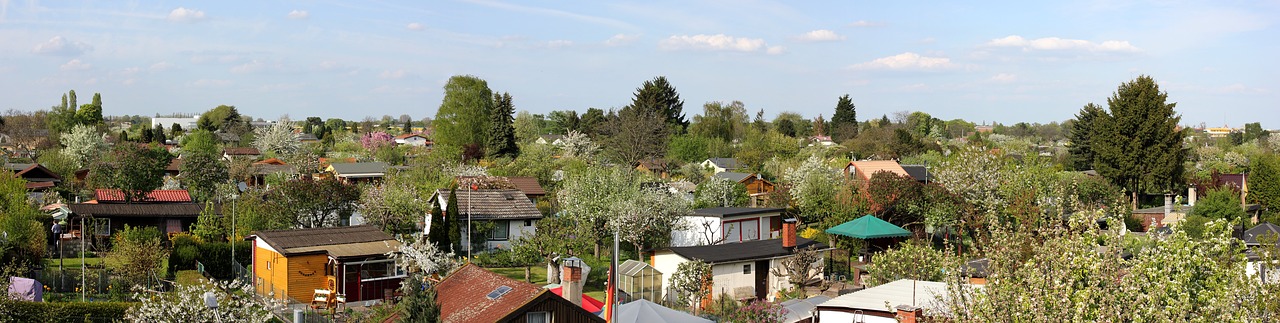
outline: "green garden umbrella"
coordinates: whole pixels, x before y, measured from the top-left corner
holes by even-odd
[[[906,237],[912,235],[909,231],[871,215],[867,215],[828,229],[824,232],[839,235],[861,239],[869,239],[899,237]]]

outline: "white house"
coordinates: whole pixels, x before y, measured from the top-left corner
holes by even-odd
[[[945,296],[948,292],[946,283],[903,279],[832,298],[816,306],[817,315],[815,316],[819,322],[854,322],[877,323],[897,323],[901,317],[903,322],[923,322],[925,317],[934,316],[947,317],[950,310],[938,302],[939,297]]]
[[[427,138],[417,134],[403,134],[395,137],[394,138],[395,143],[400,145],[419,146],[419,147],[426,146],[430,144],[430,142]]]
[[[686,229],[673,231],[671,243],[672,247],[684,247],[780,238],[784,208],[755,208],[733,207],[719,207],[694,210],[693,214],[682,217]]]
[[[712,169],[716,173],[736,170],[744,168],[735,158],[709,158],[700,164],[702,167]]]
[[[459,224],[464,252],[471,245],[468,239],[466,224],[469,218],[474,225],[484,222],[493,224],[493,229],[486,234],[485,250],[502,249],[510,250],[512,242],[524,236],[534,234],[536,221],[543,217],[541,213],[522,191],[514,189],[481,189],[472,191],[461,187],[456,193],[459,206],[452,206],[448,204],[450,191],[446,189],[438,189],[431,200],[441,206],[441,210],[448,214],[449,207],[458,207]],[[427,231],[430,227],[429,215],[426,221]]]
[[[779,291],[784,291],[793,287],[787,278],[772,274],[771,270],[782,266],[783,261],[793,256],[797,249],[815,246],[820,250],[827,250],[826,244],[807,239],[795,237],[794,229],[790,230],[791,239],[772,239],[704,246],[677,247],[656,251],[653,257],[653,267],[661,273],[675,273],[680,264],[688,261],[697,260],[710,264],[713,278],[711,297],[727,295],[735,299],[759,299],[774,300]],[[671,286],[671,278],[674,274],[664,275],[664,286]]]

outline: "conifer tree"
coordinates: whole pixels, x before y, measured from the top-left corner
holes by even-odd
[[[1115,93],[1108,99],[1109,113],[1100,115],[1094,128],[1094,135],[1090,141],[1095,153],[1094,166],[1100,175],[1107,178],[1131,194],[1131,203],[1136,207],[1139,194],[1158,194],[1170,192],[1181,187],[1186,150],[1182,147],[1183,135],[1177,128],[1181,117],[1174,112],[1175,103],[1166,103],[1167,93],[1161,91],[1152,77],[1144,75],[1134,80],[1121,84]]]
[[[1077,115],[1068,135],[1071,145],[1069,149],[1070,154],[1069,161],[1070,165],[1077,171],[1093,170],[1093,165],[1095,153],[1092,146],[1092,140],[1097,119],[1106,113],[1102,108],[1093,103],[1089,103],[1084,106]]]
[[[858,125],[855,107],[847,93],[839,98],[835,111],[828,127],[831,133],[832,139],[838,142],[853,138],[857,135],[858,129]]]
[[[494,93],[493,98],[493,108],[489,116],[488,132],[486,146],[486,152],[489,157],[513,157],[518,153],[518,149],[515,143],[514,114],[515,113],[511,95],[508,93]]]

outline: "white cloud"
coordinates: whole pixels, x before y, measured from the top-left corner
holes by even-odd
[[[183,7],[179,7],[171,11],[167,19],[174,22],[193,22],[205,19],[205,14],[202,10],[188,9]]]
[[[1013,82],[1017,80],[1017,76],[1013,74],[1007,73],[1000,73],[991,77],[989,80],[993,82],[1002,83],[1008,83]]]
[[[822,42],[843,40],[847,37],[838,34],[833,31],[824,29],[816,30],[808,32],[796,37],[797,40],[811,42]]]
[[[555,49],[567,47],[572,46],[574,42],[567,40],[554,40],[548,41],[545,45],[546,47]]]
[[[849,26],[856,27],[877,27],[885,25],[883,24],[885,23],[877,22],[873,22],[865,20],[860,20],[849,24]]]
[[[304,10],[293,10],[287,14],[287,17],[291,19],[305,19],[309,18],[309,12]]]
[[[76,56],[92,50],[92,46],[82,42],[68,40],[60,36],[55,36],[48,41],[36,45],[32,50],[33,53],[44,55],[59,56]]]
[[[425,29],[425,26],[420,23],[414,22],[406,25],[406,29],[414,31],[420,31]]]
[[[658,47],[664,50],[695,50],[718,51],[756,52],[764,50],[771,54],[781,53],[784,48],[776,46],[769,47],[763,39],[755,38],[744,38],[729,36],[722,34],[710,35],[700,34],[698,35],[674,35],[660,42]]]
[[[779,46],[771,46],[767,48],[766,53],[772,55],[777,55],[785,53],[785,47]]]
[[[849,67],[854,69],[871,70],[936,70],[947,69],[957,67],[949,58],[939,57],[929,57],[910,52],[900,54],[876,59],[872,61],[856,64]]]
[[[73,59],[60,66],[60,70],[65,71],[81,71],[90,69],[92,67],[91,64],[85,63],[78,59]]]
[[[151,65],[149,68],[152,72],[164,71],[174,67],[174,65],[170,63],[163,61]]]
[[[1025,51],[1069,51],[1073,50],[1095,52],[1139,52],[1141,50],[1127,41],[1109,40],[1098,43],[1086,40],[1070,39],[1055,37],[1047,37],[1029,40],[1017,35],[1011,35],[1005,37],[988,41],[985,45],[993,47],[1011,47],[1020,48]]]
[[[267,64],[261,61],[257,60],[252,60],[250,62],[232,67],[230,70],[230,72],[238,74],[242,74],[258,72],[263,70],[267,68]]]
[[[389,70],[385,70],[379,74],[379,78],[386,79],[401,79],[408,75],[408,72],[402,69],[400,69],[393,71]]]
[[[610,46],[620,46],[632,43],[639,38],[639,35],[616,34],[604,42],[605,45]]]

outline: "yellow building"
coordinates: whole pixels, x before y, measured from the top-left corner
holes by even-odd
[[[401,244],[375,226],[349,226],[345,227],[261,231],[245,238],[253,242],[252,269],[253,284],[257,293],[278,299],[303,303],[310,302],[317,290],[327,290],[344,296],[347,302],[375,299],[381,299],[389,292],[397,288],[405,275],[386,254],[398,250]]]

